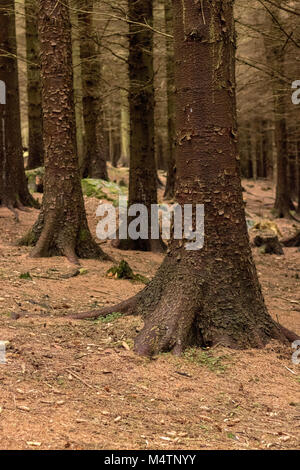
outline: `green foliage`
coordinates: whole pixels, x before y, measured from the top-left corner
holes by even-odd
[[[121,260],[119,264],[110,268],[107,272],[108,277],[113,277],[116,279],[126,279],[134,281],[141,282],[145,284],[146,284],[150,281],[147,278],[139,274],[135,274],[132,269],[129,265],[125,260]]]
[[[31,280],[32,280],[32,278],[29,272],[25,272],[27,273],[21,273],[19,277],[20,279]]]
[[[105,324],[114,322],[116,320],[122,316],[122,313],[117,312],[113,312],[105,317],[98,317],[95,321],[96,323],[100,322]]]
[[[86,240],[88,237],[88,231],[85,229],[81,228],[80,230],[79,237],[80,241],[82,242],[86,241]]]
[[[222,362],[225,356],[214,356],[211,352],[205,351],[199,348],[190,348],[185,351],[184,356],[186,359],[193,363],[201,365],[206,367],[210,370],[214,372],[221,373],[225,372],[227,366]]]

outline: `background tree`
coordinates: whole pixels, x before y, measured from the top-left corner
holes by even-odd
[[[0,5],[0,78],[6,85],[6,105],[0,105],[1,111],[0,139],[1,143],[0,150],[0,204],[9,207],[17,215],[14,208],[37,205],[28,190],[24,169],[20,116],[19,90],[17,60],[16,33],[14,4],[14,0],[3,0]]]
[[[286,37],[280,22],[280,10],[275,7],[270,6],[265,13],[267,27],[269,35],[264,37],[267,60],[272,71],[272,84],[274,108],[275,128],[275,139],[277,154],[277,171],[276,194],[275,208],[279,217],[289,217],[291,211],[294,207],[290,195],[290,191],[288,179],[288,135],[286,117],[286,103],[287,85],[290,89],[290,84],[285,77],[285,50]],[[280,7],[281,0],[277,1]]]
[[[83,98],[83,113],[85,132],[85,155],[83,164],[81,171],[84,177],[88,176],[94,178],[108,179],[106,164],[108,149],[104,128],[103,115],[103,110],[100,93],[101,81],[101,65],[99,59],[99,52],[95,41],[93,23],[93,10],[94,0],[77,0],[78,14],[78,22],[80,34],[80,51]]]
[[[27,169],[31,169],[43,166],[43,131],[42,120],[41,83],[40,72],[39,49],[38,30],[37,17],[38,9],[37,0],[25,0],[26,37],[27,78],[28,108],[28,158]]]
[[[157,204],[157,177],[154,146],[154,95],[153,42],[153,9],[152,0],[128,1],[129,34],[129,56],[128,60],[130,85],[129,94],[130,126],[130,164],[128,205],[139,204],[144,204],[148,211],[149,216],[148,223],[148,239],[144,240],[140,239],[136,240],[131,239],[114,241],[113,245],[120,249],[129,249],[147,251],[163,251],[163,245],[161,240],[151,240],[151,204]],[[142,26],[149,25],[149,27]]]
[[[174,42],[172,37],[173,33],[173,13],[172,0],[166,0],[164,4],[165,14],[166,34],[170,36],[166,38],[166,61],[167,83],[167,103],[168,125],[168,147],[167,160],[168,168],[166,186],[164,194],[165,198],[173,198],[175,189],[175,170],[176,172],[175,163],[175,99],[174,95],[175,91],[174,80]]]
[[[76,151],[75,118],[73,91],[71,32],[68,4],[53,0],[39,0],[39,34],[41,46],[41,66],[44,124],[45,174],[44,194],[42,211],[36,223],[22,242],[35,246],[31,254],[32,257],[59,255],[64,255],[72,262],[78,263],[78,258],[106,258],[101,249],[92,238],[87,222],[79,174],[78,160]]]

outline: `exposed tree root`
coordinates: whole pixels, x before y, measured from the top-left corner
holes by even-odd
[[[72,315],[73,319],[93,319],[106,316],[115,312],[119,312],[125,315],[141,315],[144,320],[144,326],[135,339],[134,349],[139,355],[152,356],[162,352],[171,351],[175,354],[181,354],[186,347],[194,345],[199,347],[210,346],[220,344],[235,349],[262,348],[272,339],[276,339],[285,343],[294,341],[300,337],[277,323],[270,317],[260,296],[250,303],[251,294],[247,297],[248,280],[244,285],[237,280],[237,287],[230,284],[226,285],[224,279],[219,279],[219,283],[211,287],[211,278],[204,283],[200,276],[193,276],[192,268],[186,276],[186,269],[181,270],[177,260],[169,262],[165,260],[154,279],[140,292],[133,297],[116,305],[93,311]],[[235,289],[240,289],[240,295],[236,295]],[[215,272],[212,271],[212,280]]]
[[[286,338],[290,343],[294,343],[293,342],[300,339],[300,336],[298,335],[294,332],[288,329],[281,325],[282,324],[277,323],[282,332]]]
[[[125,315],[134,315],[136,307],[141,294],[140,292],[134,296],[118,304],[100,309],[87,312],[83,312],[78,314],[72,315],[71,318],[76,319],[96,319],[100,317],[105,317],[115,312],[122,313]]]

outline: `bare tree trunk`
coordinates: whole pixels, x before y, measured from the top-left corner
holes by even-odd
[[[41,90],[40,63],[39,58],[39,43],[38,36],[37,13],[38,13],[37,0],[25,0],[26,35],[27,74],[28,113],[29,139],[29,151],[27,169],[31,169],[39,167],[43,165],[43,136]]]
[[[266,54],[269,66],[273,72],[272,83],[274,108],[275,126],[275,139],[277,155],[277,170],[276,193],[275,207],[278,217],[290,217],[290,210],[294,208],[289,191],[288,173],[287,140],[286,107],[286,84],[284,78],[285,49],[284,46],[286,38],[279,26],[280,22],[279,14],[280,10],[278,8],[270,6],[271,15],[267,13],[266,21],[268,26],[268,35],[264,35]]]
[[[14,0],[6,0],[1,2],[0,21],[0,79],[6,84],[6,104],[0,105],[0,138],[1,142],[0,153],[0,204],[8,207],[16,214],[13,208],[21,208],[24,206],[38,206],[28,191],[24,168],[20,116],[19,89],[17,62],[16,58],[17,54]]]
[[[82,88],[82,75],[80,53],[80,39],[78,23],[78,17],[76,8],[77,0],[70,0],[70,17],[71,23],[72,45],[73,72],[74,94],[76,129],[77,150],[80,172],[81,175],[84,164],[85,154],[85,139],[84,130]]]
[[[268,313],[263,298],[251,252],[246,224],[239,171],[237,144],[235,86],[235,37],[233,15],[233,1],[227,0],[204,1],[202,10],[197,3],[186,0],[174,0],[175,34],[176,92],[176,130],[177,140],[176,161],[178,172],[176,194],[177,200],[182,207],[186,204],[205,204],[205,243],[203,249],[186,250],[183,241],[173,240],[169,252],[154,278],[142,292],[126,303],[114,307],[114,311],[141,313],[145,319],[144,327],[135,340],[135,349],[139,354],[151,355],[164,351],[179,353],[188,345],[210,346],[218,343],[235,348],[262,347],[273,338],[285,341],[285,334]]]
[[[39,33],[41,45],[41,68],[44,115],[44,134],[45,166],[44,195],[42,211],[37,221],[32,229],[22,241],[35,246],[30,256],[35,257],[57,255],[65,255],[71,262],[78,263],[78,257],[85,258],[105,258],[104,254],[92,237],[88,227],[84,205],[79,174],[75,130],[75,116],[73,92],[72,52],[71,43],[71,27],[70,23],[68,5],[56,0],[39,0]]]
[[[93,37],[93,10],[94,0],[78,0],[77,4],[79,8],[78,17],[78,21],[80,32],[80,53],[82,72],[83,104],[83,112],[85,131],[85,145],[86,149],[85,154],[84,164],[82,168],[82,173],[84,177],[88,176],[94,178],[108,179],[106,164],[108,150],[105,141],[105,134],[103,122],[103,112],[100,93],[101,67],[99,60],[99,52]]]
[[[167,94],[168,126],[168,148],[167,163],[168,167],[166,187],[164,197],[167,198],[173,198],[175,191],[175,177],[176,173],[175,160],[175,98],[174,69],[174,40],[169,36],[166,40],[166,52],[167,56],[166,58],[167,62],[166,66],[167,72]],[[173,35],[173,9],[172,0],[165,0],[165,15],[166,33],[171,36]]]
[[[120,161],[119,163],[123,166],[129,166],[130,156],[130,120],[129,107],[128,94],[126,90],[122,89],[120,90],[121,100],[120,125],[121,149]]]
[[[139,23],[144,23],[153,26],[153,11],[152,0],[129,1],[128,5],[128,16],[131,21],[129,25],[129,70],[130,88],[129,95],[130,117],[130,162],[129,195],[128,205],[144,204],[148,210],[149,217],[148,222],[148,239],[131,240],[128,236],[127,240],[116,240],[111,243],[119,249],[126,249],[163,252],[164,246],[161,240],[151,240],[151,204],[157,204],[157,176],[154,143],[154,95],[153,46],[153,31],[147,27],[143,27]]]

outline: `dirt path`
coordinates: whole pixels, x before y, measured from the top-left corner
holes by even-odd
[[[81,311],[125,299],[142,288],[143,284],[109,278],[105,275],[111,263],[82,261],[87,273],[67,279],[63,278],[74,269],[62,258],[32,260],[28,258],[28,249],[15,246],[15,242],[30,226],[38,215],[35,210],[20,214],[20,224],[15,223],[10,213],[0,209],[0,340],[8,340],[7,364],[0,364],[0,449],[266,449],[286,449],[299,448],[300,424],[300,367],[291,362],[292,349],[273,342],[264,350],[234,351],[219,347],[209,350],[190,350],[180,359],[165,353],[153,361],[138,357],[131,350],[134,337],[143,324],[139,318],[120,318],[116,315],[103,322],[75,321],[68,318],[70,311]],[[272,315],[288,328],[300,333],[300,251],[295,248],[285,249],[285,256],[263,255],[255,247],[254,254],[266,301]],[[270,182],[244,182],[247,215],[251,220],[272,219],[271,211],[274,191]],[[161,256],[144,253],[121,253],[104,243],[103,248],[117,260],[126,259],[136,272],[151,278],[161,261]],[[91,230],[95,234],[97,199],[89,198],[86,203]],[[282,235],[289,235],[295,230],[294,221],[275,220]],[[12,319],[11,314],[21,313],[29,315],[16,320]]]

